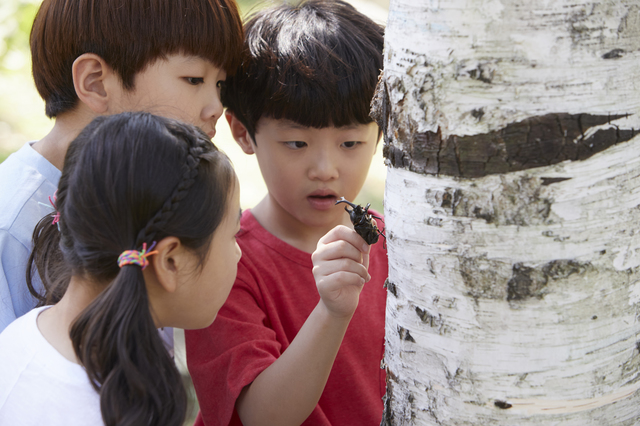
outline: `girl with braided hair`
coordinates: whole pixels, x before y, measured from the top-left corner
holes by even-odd
[[[69,146],[56,197],[52,201],[57,210],[40,221],[34,233],[34,251],[31,259],[46,286],[42,305],[15,321],[0,336],[0,424],[42,425],[182,425],[186,411],[186,395],[179,374],[158,333],[159,327],[202,328],[211,324],[234,283],[241,252],[234,238],[239,229],[239,184],[229,159],[212,144],[208,136],[196,127],[145,113],[125,113],[93,120]]]

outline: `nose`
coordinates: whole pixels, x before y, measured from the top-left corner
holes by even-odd
[[[309,172],[309,177],[311,180],[330,181],[338,178],[339,174],[337,164],[334,158],[328,152],[315,153],[312,157],[313,158]]]
[[[201,112],[201,119],[205,122],[212,122],[214,128],[217,121],[221,116],[223,112],[223,106],[220,97],[220,93],[219,89],[214,91],[208,98],[208,101],[205,105]]]

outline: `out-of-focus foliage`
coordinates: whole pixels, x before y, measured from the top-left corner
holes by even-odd
[[[31,77],[29,46],[29,35],[32,23],[41,0],[0,0],[0,161],[26,141],[43,136],[51,126],[51,122],[45,117],[43,103],[35,90]]]
[[[40,2],[39,0],[3,0],[0,4],[0,68],[3,72],[12,71],[19,71],[28,65],[29,59],[29,32]]]

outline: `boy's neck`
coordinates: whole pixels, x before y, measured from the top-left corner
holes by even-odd
[[[279,239],[300,250],[309,253],[313,253],[316,249],[318,241],[329,231],[336,226],[341,224],[353,228],[348,216],[345,212],[340,223],[329,224],[325,227],[310,226],[300,222],[285,211],[275,202],[272,201],[268,193],[255,207],[250,210],[252,214],[264,229]]]
[[[78,135],[82,130],[96,115],[84,111],[80,108],[76,108],[75,110],[62,114],[55,119],[54,125],[50,132],[33,145],[33,149],[39,153],[59,170],[62,170],[66,153],[70,144]]]

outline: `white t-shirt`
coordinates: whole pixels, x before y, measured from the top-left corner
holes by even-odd
[[[103,425],[100,409],[100,396],[93,388],[83,367],[66,359],[44,338],[37,326],[36,320],[39,313],[49,307],[40,307],[32,310],[9,325],[0,335],[0,425],[39,426],[43,425],[58,426],[74,426]]]

